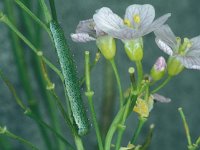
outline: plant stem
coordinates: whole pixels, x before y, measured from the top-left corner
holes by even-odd
[[[45,0],[39,0],[40,5],[44,14],[45,19],[47,24],[49,24],[52,19],[49,11],[47,6],[45,2]]]
[[[23,103],[22,101],[18,96],[16,91],[14,87],[2,72],[0,70],[0,75],[3,80],[8,87],[11,92],[13,95],[18,105],[24,110],[26,109],[26,107]],[[52,148],[50,143],[49,145],[50,141],[48,135],[45,129],[46,128],[44,128],[38,124],[37,124],[42,136],[43,136],[44,142],[47,144],[48,150],[51,150]],[[38,119],[42,118],[40,117],[38,108],[34,105],[30,105],[31,110],[34,112]]]
[[[2,21],[10,27],[23,41],[31,48],[33,52],[39,56],[41,56],[42,60],[55,72],[56,72],[58,76],[59,76],[63,83],[63,76],[60,70],[51,63],[48,59],[44,57],[42,52],[37,50],[37,48],[20,32],[19,31],[10,21],[4,14],[2,17],[1,15],[0,21]]]
[[[119,150],[120,149],[122,137],[125,130],[126,129],[125,122],[127,118],[129,112],[129,108],[131,104],[131,99],[130,97],[126,105],[123,115],[122,120],[119,125],[118,128],[119,129],[118,134],[116,145],[116,150]]]
[[[141,61],[137,61],[135,62],[136,64],[138,76],[137,85],[139,89],[141,82],[143,78],[143,67]]]
[[[3,80],[5,84],[6,84],[10,91],[13,95],[16,101],[16,102],[24,112],[24,114],[33,119],[41,125],[45,127],[46,128],[47,128],[51,131],[66,144],[69,148],[73,149],[73,148],[65,138],[61,137],[63,136],[59,134],[61,133],[59,133],[47,124],[41,119],[39,118],[34,114],[33,113],[31,110],[27,109],[23,102],[22,101],[17,94],[17,93],[14,87],[10,82],[3,74],[0,69],[0,76]],[[61,102],[60,102],[58,98],[57,97],[54,99],[58,99],[58,100],[57,100],[60,105],[59,106],[61,105],[62,109],[63,109]],[[70,126],[72,126],[71,124]]]
[[[26,95],[28,100],[29,106],[32,102],[33,104],[33,99],[32,88],[29,82],[30,80],[27,72],[28,72],[25,60],[24,52],[21,46],[20,47],[20,42],[18,37],[17,37],[13,31],[10,32],[12,43],[12,47],[15,59],[17,66],[19,77],[21,82]],[[15,24],[16,26],[16,22],[13,13],[14,15],[13,8],[13,4],[12,0],[5,0],[5,5],[8,16],[8,17],[14,26]]]
[[[110,62],[111,64],[116,78],[119,91],[120,97],[120,108],[124,107],[123,106],[123,93],[121,85],[121,83],[118,71],[115,63],[114,59],[111,59]]]
[[[132,144],[136,144],[135,143],[140,133],[143,126],[147,119],[143,117],[139,117],[139,122],[135,132],[134,133],[133,137],[132,137],[131,142]]]
[[[103,150],[103,145],[101,136],[97,120],[95,111],[94,106],[93,100],[92,98],[94,94],[94,93],[95,92],[91,91],[90,82],[90,60],[89,51],[86,51],[85,54],[85,69],[86,85],[87,91],[85,93],[86,97],[87,96],[91,112],[93,121],[96,134],[99,148],[99,150]]]
[[[158,87],[151,92],[152,94],[157,92],[158,91],[162,88],[171,80],[172,76],[168,76]]]
[[[97,51],[96,56],[94,60],[92,65],[90,65],[90,73],[91,71],[98,62],[100,58],[100,52],[98,52]],[[83,85],[85,81],[85,74],[80,80],[80,86],[84,86]]]
[[[52,38],[51,32],[50,31],[48,27],[34,14],[19,0],[15,0],[15,1],[20,7],[22,9],[34,20],[43,28],[44,28],[51,38]]]
[[[57,22],[57,15],[56,11],[55,4],[54,0],[49,0],[51,11],[52,16],[53,20]]]
[[[105,145],[104,150],[110,150],[111,146],[112,139],[114,134],[117,129],[120,122],[123,116],[125,108],[125,106],[123,106],[119,111],[113,121],[107,133],[105,140]]]
[[[7,128],[5,127],[1,128],[3,127],[0,127],[0,134],[6,135],[7,136],[11,138],[19,141],[24,144],[28,146],[32,149],[35,150],[40,150],[33,145],[33,144],[26,140],[14,134],[7,130]]]
[[[154,124],[151,124],[150,127],[148,134],[145,141],[140,150],[147,150],[149,147],[152,139],[154,128],[155,127]]]
[[[108,61],[106,61],[104,67],[104,82],[103,80],[104,86],[104,96],[102,96],[101,113],[100,120],[101,130],[102,138],[104,139],[109,128],[110,124],[111,124],[114,111],[116,101],[115,98],[116,97],[115,92],[115,87],[114,82],[115,84],[115,78],[113,78],[114,73],[112,69],[112,67]]]
[[[81,139],[78,135],[74,135],[76,147],[77,147],[77,150],[84,150],[83,144]]]
[[[188,147],[192,147],[192,143],[189,129],[185,116],[183,112],[182,108],[178,108],[178,110],[179,112],[184,125],[186,135],[188,143]]]
[[[26,110],[25,113],[25,114],[40,124],[51,131],[52,133],[56,135],[56,137],[58,137],[64,144],[65,142],[65,144],[69,150],[74,150],[73,146],[59,133],[53,128],[46,123],[42,120],[36,117],[30,110]]]
[[[60,127],[58,115],[55,108],[55,104],[46,88],[47,82],[46,84],[44,74],[43,70],[45,70],[41,67],[45,67],[40,56],[39,58],[38,56],[31,53],[32,60],[32,64],[37,81],[40,89],[44,104],[45,107],[46,105],[47,111],[47,112],[50,117],[51,124],[52,124],[56,131],[60,133]],[[30,9],[30,3],[26,2],[28,1],[15,0],[16,3],[22,8],[21,10],[24,17],[24,20],[26,20],[26,24],[25,25],[28,37],[34,44],[37,49],[40,49],[41,37],[41,30],[40,26],[46,29],[49,34],[50,38],[51,36],[50,30],[47,27],[39,18],[41,14],[41,7],[39,6],[39,2],[38,4],[36,9],[37,9],[36,15],[35,15],[27,8],[29,7]],[[53,138],[54,144],[58,149],[62,150],[64,149],[64,145],[63,144],[59,139],[57,141],[54,136]],[[33,24],[35,23],[28,17],[30,16],[35,20],[37,24]],[[48,78],[47,72],[45,72],[46,77]],[[31,31],[29,28],[30,26],[32,29]]]

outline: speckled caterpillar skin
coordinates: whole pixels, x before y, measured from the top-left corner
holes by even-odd
[[[56,49],[61,67],[62,72],[64,77],[65,86],[70,103],[70,105],[74,119],[78,129],[78,133],[79,135],[83,135],[87,133],[88,131],[89,125],[88,121],[81,96],[80,88],[77,76],[77,72],[75,68],[75,66],[71,52],[66,42],[63,30],[62,29],[59,24],[53,21],[51,22],[50,23],[50,29],[53,36],[53,38]]]

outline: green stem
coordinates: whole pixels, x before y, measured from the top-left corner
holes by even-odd
[[[103,145],[101,136],[97,120],[96,115],[95,108],[94,110],[94,105],[92,97],[93,97],[94,93],[95,92],[91,91],[90,82],[90,60],[89,51],[86,51],[85,54],[85,69],[86,85],[87,91],[85,93],[86,97],[87,96],[91,112],[93,121],[96,134],[99,148],[99,150],[103,150]]]
[[[158,87],[151,92],[152,94],[157,92],[158,91],[162,88],[171,80],[172,76],[168,76]]]
[[[123,135],[124,132],[126,128],[126,126],[121,124],[119,125],[118,126],[118,134],[116,143],[115,150],[119,150],[120,148]]]
[[[84,150],[83,144],[81,139],[78,135],[74,135],[76,147],[77,147],[77,150]]]
[[[149,147],[151,143],[154,129],[154,126],[155,128],[154,124],[151,124],[150,127],[148,134],[144,143],[140,149],[141,150],[147,150]]]
[[[55,104],[46,88],[47,83],[45,81],[44,72],[43,74],[43,69],[44,63],[42,66],[42,62],[41,57],[38,57],[32,53],[31,55],[32,59],[32,64],[37,81],[43,98],[44,106],[48,107],[47,108],[48,115],[50,116],[51,122],[56,131],[60,133],[60,127],[58,115],[55,110]],[[41,14],[41,9],[38,2],[36,15],[31,12],[28,8],[29,7],[30,9],[30,5],[26,0],[23,2],[20,0],[15,0],[16,3],[21,7],[22,13],[27,23],[26,24],[25,23],[28,35],[28,36],[34,44],[37,49],[41,48],[40,47],[41,39],[41,30],[40,26],[44,28],[49,34],[50,38],[51,37],[51,33],[49,29],[47,27],[39,18]],[[59,139],[57,141],[53,136],[54,144],[58,149],[63,150],[64,148],[64,146]],[[29,15],[34,21],[38,24],[34,24],[34,23],[31,19],[30,21]],[[32,32],[29,29],[30,25],[31,26],[34,32]],[[48,75],[45,76],[48,78]]]
[[[28,146],[33,150],[40,150],[33,145],[33,144],[26,140],[14,134],[7,130],[7,128],[5,127],[1,128],[3,127],[0,127],[0,134],[2,134],[16,140]]]
[[[133,137],[132,137],[131,142],[132,144],[136,144],[135,143],[140,133],[143,126],[147,119],[143,117],[139,117],[139,122],[135,132],[134,133]]]
[[[39,56],[41,56],[42,60],[55,72],[56,72],[62,81],[63,81],[63,76],[60,70],[51,63],[48,59],[44,57],[42,52],[37,50],[37,48],[22,34],[21,33],[10,21],[6,16],[1,14],[3,16],[0,16],[0,21],[2,21],[10,27],[24,42],[31,48],[33,52]]]
[[[105,145],[104,150],[110,150],[111,146],[112,139],[114,134],[117,129],[120,122],[123,116],[125,108],[125,106],[123,106],[119,111],[113,121],[109,129],[105,139]]]
[[[52,38],[51,32],[50,31],[48,27],[34,14],[19,0],[15,0],[15,1],[20,7],[22,9],[34,20],[43,28],[44,28],[51,38]]]
[[[37,74],[39,79],[39,83],[42,95],[44,99],[45,105],[47,107],[48,113],[51,119],[51,122],[53,126],[58,133],[61,133],[61,126],[59,120],[58,114],[56,110],[57,110],[55,106],[56,106],[56,101],[57,100],[53,101],[53,97],[48,93],[52,91],[47,91],[47,89],[51,89],[52,86],[54,89],[54,85],[49,79],[47,71],[45,67],[46,67],[42,60],[40,58],[38,59],[39,63],[37,69],[38,67],[38,74]],[[65,149],[64,145],[63,144],[60,140],[57,139],[58,148],[61,150]],[[54,140],[56,140],[55,138]]]
[[[120,149],[122,137],[126,127],[125,124],[125,122],[129,113],[129,109],[131,104],[131,98],[129,98],[125,108],[121,123],[119,124],[118,129],[119,129],[118,134],[116,145],[116,150],[119,150]]]
[[[182,108],[178,108],[178,110],[179,112],[184,125],[186,135],[188,143],[188,146],[191,147],[192,147],[192,143],[189,129],[185,116],[183,112]]]
[[[112,121],[112,119],[114,111],[116,101],[115,98],[116,97],[115,92],[115,87],[114,82],[115,84],[115,78],[113,78],[114,73],[110,64],[110,62],[106,61],[104,65],[104,82],[103,80],[104,85],[103,90],[104,88],[104,95],[102,96],[101,113],[100,119],[101,131],[102,138],[105,139],[106,134]]]
[[[139,89],[141,82],[143,78],[143,67],[141,61],[137,61],[135,62],[136,64],[138,76],[137,85]]]
[[[34,120],[38,123],[40,124],[51,131],[52,133],[64,143],[65,143],[65,144],[68,148],[70,150],[74,150],[73,146],[58,132],[53,128],[46,123],[42,120],[36,117],[30,110],[27,110],[26,109],[25,114]]]
[[[13,31],[10,32],[12,43],[13,51],[15,59],[17,66],[18,71],[20,80],[22,84],[22,85],[27,97],[29,105],[33,103],[33,97],[32,90],[31,86],[29,82],[30,81],[29,77],[27,73],[28,72],[25,60],[24,53],[24,52],[21,46],[20,47],[20,42],[18,37],[17,37]],[[16,23],[15,19],[13,13],[14,15],[13,8],[13,4],[12,0],[5,0],[5,5],[8,16],[8,17],[13,24],[15,25]]]
[[[54,0],[49,0],[51,11],[52,16],[53,20],[57,22],[57,15],[56,11],[55,4]]]
[[[52,19],[49,11],[47,6],[45,2],[45,0],[39,0],[40,5],[44,14],[45,19],[47,24],[49,24]]]
[[[120,97],[120,108],[124,107],[123,106],[123,93],[121,85],[121,83],[118,71],[115,63],[114,59],[111,59],[110,62],[111,64],[116,78],[119,91]]]
[[[26,107],[23,103],[22,101],[18,96],[16,91],[14,87],[6,77],[6,75],[5,77],[1,71],[0,70],[0,75],[3,80],[6,84],[13,95],[18,105],[24,110],[26,109]],[[50,143],[49,145],[50,141],[48,135],[45,129],[46,128],[44,128],[38,124],[37,124],[42,136],[43,136],[44,141],[47,145],[48,149],[50,150],[52,149]],[[39,120],[41,118],[39,114],[39,112],[38,108],[34,105],[30,105],[31,110],[33,110],[33,111]]]
[[[97,51],[96,56],[94,60],[92,65],[90,65],[90,73],[91,71],[98,62],[100,58],[100,52],[98,52]],[[83,85],[85,81],[85,74],[80,80],[80,86],[84,86]]]

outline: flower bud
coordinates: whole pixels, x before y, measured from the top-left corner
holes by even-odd
[[[108,35],[104,35],[106,36],[101,36],[96,39],[96,42],[97,46],[101,52],[104,57],[109,60],[112,60],[110,59],[114,58],[116,51],[116,46],[115,39],[112,37]]]
[[[164,58],[163,57],[159,57],[156,61],[154,65],[151,70],[151,73],[150,73],[153,80],[156,81],[160,80],[165,74],[166,68],[166,62]]]
[[[167,67],[168,73],[171,77],[172,76],[178,75],[184,68],[184,67],[179,60],[175,57],[170,57],[168,60],[167,66],[169,67]]]
[[[141,38],[139,39],[129,40],[125,40],[124,43],[124,45],[126,53],[131,61],[141,61],[143,57],[143,47],[142,40]]]

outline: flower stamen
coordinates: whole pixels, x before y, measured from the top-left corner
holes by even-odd
[[[131,27],[131,23],[130,20],[126,19],[124,19],[124,24],[129,27]]]
[[[135,23],[139,24],[141,21],[141,19],[139,15],[137,14],[133,16],[133,19]]]
[[[183,42],[180,47],[179,52],[180,54],[184,54],[190,47],[191,49],[192,43],[191,42],[188,38],[184,38]]]

